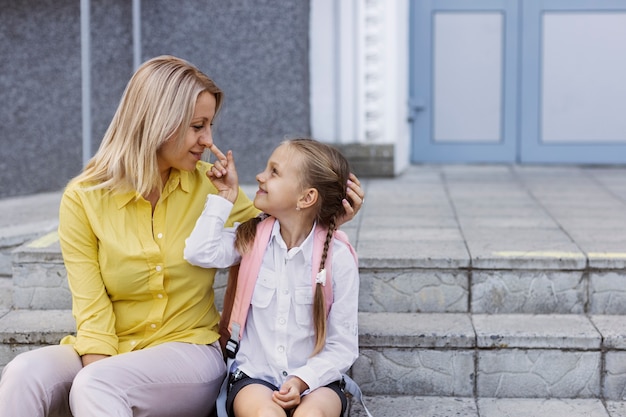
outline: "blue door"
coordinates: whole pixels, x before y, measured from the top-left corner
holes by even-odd
[[[516,160],[516,147],[518,102],[517,93],[518,67],[518,27],[519,13],[517,0],[421,0],[411,2],[411,79],[410,106],[413,123],[412,140],[412,162],[507,162]]]
[[[522,7],[523,30],[522,34],[521,123],[520,127],[521,161],[535,163],[580,163],[609,164],[626,162],[626,0],[523,0]]]
[[[626,0],[413,0],[411,4],[410,104],[412,123],[412,162],[571,163],[626,163]]]

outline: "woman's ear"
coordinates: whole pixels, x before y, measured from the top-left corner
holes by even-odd
[[[298,207],[304,209],[315,205],[318,199],[318,190],[314,188],[308,188],[302,193],[298,201]]]

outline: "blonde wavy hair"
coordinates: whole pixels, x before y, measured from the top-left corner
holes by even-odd
[[[94,189],[105,188],[115,192],[124,192],[135,191],[140,195],[146,195],[156,188],[161,189],[163,185],[157,163],[157,151],[164,142],[171,138],[182,144],[187,127],[191,121],[198,96],[205,91],[210,93],[216,98],[216,115],[220,108],[223,98],[223,93],[211,79],[190,63],[180,58],[164,55],[148,60],[138,68],[127,85],[117,109],[96,154],[87,164],[82,173],[73,179],[71,183],[83,183]]]

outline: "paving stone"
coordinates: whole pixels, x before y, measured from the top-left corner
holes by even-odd
[[[480,398],[477,400],[480,417],[607,417],[610,416],[600,400],[592,399],[506,399]]]
[[[427,269],[362,269],[360,273],[359,310],[369,312],[467,312],[469,296],[467,270]]]
[[[426,397],[404,396],[375,396],[373,397],[365,397],[365,405],[373,417],[396,417],[400,416],[413,417],[479,417],[474,399],[470,398],[446,397]],[[352,399],[350,413],[350,417],[365,417],[367,416],[360,402]]]
[[[600,350],[602,337],[587,317],[582,315],[546,315],[514,314],[480,315],[473,314],[472,319],[476,333],[478,347],[487,349],[502,347],[509,349],[514,348],[535,348],[573,350]]]
[[[75,322],[70,310],[11,310],[3,314],[0,320],[0,343],[14,345],[24,345],[33,344],[37,345],[56,344],[66,335],[75,333]]]
[[[611,400],[626,400],[626,351],[610,351],[606,353],[605,364],[605,374],[603,390],[604,397]]]
[[[606,407],[610,417],[626,417],[626,402],[620,401],[606,401]]]
[[[12,308],[13,304],[13,283],[12,278],[0,277],[0,310],[4,309],[8,309]]]
[[[462,350],[407,349],[389,348],[382,350],[361,348],[359,357],[352,368],[353,379],[358,383],[365,394],[370,395],[382,394],[387,395],[431,395],[468,397],[472,395],[474,390],[474,352]]]
[[[71,296],[67,279],[67,274],[63,264],[56,262],[30,262],[28,263],[15,263],[13,270],[14,274],[13,279],[13,304],[15,308],[28,309],[71,309]]]
[[[539,314],[562,313],[584,313],[586,301],[586,288],[583,271],[517,270],[490,270],[486,271],[476,270],[472,274],[472,292],[471,311],[475,313],[526,313]]]
[[[478,397],[491,397],[514,398],[518,397],[535,398],[599,398],[600,392],[601,352],[593,352],[558,350],[528,349],[502,349],[500,350],[478,351],[477,386]]]
[[[471,321],[467,314],[437,314],[367,313],[359,313],[359,343],[361,348],[392,347],[401,348],[405,347],[410,348],[473,348],[475,344],[474,332]]]
[[[436,268],[446,269],[457,268],[467,268],[470,264],[469,258],[465,244],[462,240],[422,241],[405,233],[405,239],[390,237],[386,239],[378,239],[376,235],[368,236],[361,231],[356,249],[359,256],[359,266],[363,268]]]
[[[603,340],[603,347],[606,349],[613,349],[626,350],[626,318],[619,315],[595,315],[590,317],[591,320],[601,333]]]
[[[591,314],[611,314],[626,315],[626,271],[609,271],[607,272],[591,272],[589,286],[590,297],[589,301]]]

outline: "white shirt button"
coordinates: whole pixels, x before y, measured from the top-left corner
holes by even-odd
[[[162,233],[158,233],[157,236],[158,239],[160,239],[164,236],[163,235]]]
[[[133,340],[130,342],[131,346],[134,346],[138,343],[134,340]]]
[[[160,293],[156,296],[160,299],[164,298],[163,297],[163,294]]]
[[[157,325],[153,323],[149,326],[153,329],[154,329],[158,326]]]
[[[284,325],[286,322],[287,321],[283,318],[280,318],[279,320],[279,324]]]
[[[284,346],[280,345],[282,346],[278,346],[277,350],[281,353],[284,352],[285,349]]]
[[[157,267],[156,265],[156,271],[159,272],[163,269],[162,268],[159,264]]]

